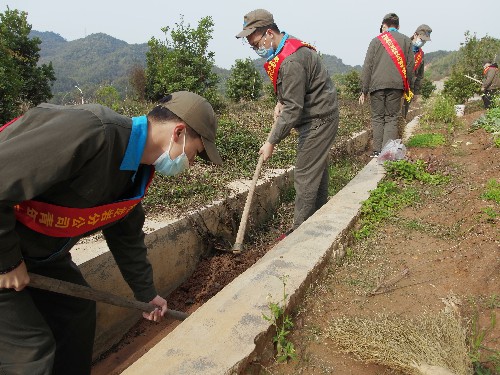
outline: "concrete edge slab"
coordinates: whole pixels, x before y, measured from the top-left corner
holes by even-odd
[[[358,217],[362,202],[368,198],[371,190],[375,189],[384,175],[384,168],[374,159],[352,180],[324,206],[289,236],[279,243],[253,266],[242,274],[196,311],[147,353],[122,373],[126,375],[136,375],[153,372],[157,374],[196,375],[238,373],[246,366],[262,345],[272,327],[261,315],[268,312],[268,301],[279,302],[283,292],[283,284],[279,277],[286,276],[286,292],[289,296],[286,307],[290,309],[297,305],[310,284],[332,256],[338,257],[343,256],[342,244],[344,237]]]

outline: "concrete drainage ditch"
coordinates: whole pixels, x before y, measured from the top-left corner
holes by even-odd
[[[344,237],[355,220],[361,204],[383,176],[383,169],[373,159],[354,179],[298,230],[280,242],[257,262],[195,311],[189,318],[180,324],[146,353],[121,373],[126,374],[142,374],[152,371],[161,374],[207,374],[240,373],[271,339],[269,324],[262,317],[262,313],[267,311],[267,295],[279,296],[283,289],[279,276],[288,275],[287,292],[290,296],[289,306],[294,306],[328,259],[332,256],[342,256]],[[211,250],[213,237],[234,238],[234,223],[238,221],[247,190],[242,189],[227,200],[215,203],[184,218],[168,222],[147,222],[151,230],[146,239],[155,274],[155,282],[161,294],[167,296],[194,272],[200,259]],[[101,289],[108,284],[111,292],[133,298],[104,243],[97,242],[80,245],[73,256],[91,285]],[[131,328],[141,316],[136,312],[98,303],[98,323],[94,354],[95,358],[118,342],[125,332]],[[259,181],[256,192],[260,204],[253,204],[250,220],[255,223],[263,222],[273,213],[278,203],[281,192],[292,186],[293,169],[273,172]],[[335,147],[343,154],[353,154],[364,152],[372,135],[368,130]]]

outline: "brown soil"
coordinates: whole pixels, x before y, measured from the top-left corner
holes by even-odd
[[[481,331],[491,326],[491,313],[495,314],[497,323],[500,319],[500,205],[480,198],[490,178],[500,182],[500,148],[493,146],[493,136],[480,129],[470,134],[467,127],[483,112],[477,112],[463,117],[465,125],[454,134],[449,146],[432,149],[409,149],[409,158],[427,161],[429,170],[442,172],[452,177],[452,182],[443,188],[421,187],[422,198],[419,204],[402,210],[396,217],[386,221],[372,238],[352,244],[342,262],[328,264],[322,276],[307,294],[303,303],[293,315],[294,327],[288,339],[295,345],[298,359],[278,365],[273,359],[254,364],[247,371],[253,374],[327,374],[358,375],[403,374],[399,371],[379,364],[374,358],[372,362],[359,360],[352,354],[341,352],[327,332],[332,321],[341,317],[355,317],[372,318],[380,314],[390,314],[411,318],[423,313],[441,311],[450,300],[457,307],[471,338],[473,317],[478,316]],[[485,337],[482,344],[490,349],[500,350],[500,327],[498,323]],[[486,369],[480,374],[496,374],[491,362],[483,364]],[[484,211],[488,207],[496,212],[496,218],[490,218]],[[494,352],[482,350],[482,361]],[[430,132],[420,129],[416,132]]]
[[[222,243],[214,244],[215,252],[201,261],[193,275],[167,297],[168,305],[170,309],[192,313],[199,307],[252,265],[274,246],[280,234],[286,232],[293,212],[293,206],[289,204],[283,206],[272,222],[266,224],[265,233],[262,228],[251,229],[243,248],[244,252],[238,255],[222,250],[231,250],[232,243]],[[177,326],[179,322],[167,319],[159,323],[154,323],[141,319],[122,339],[118,344],[102,355],[100,359],[93,364],[92,375],[112,375],[119,374],[144,354]],[[251,221],[247,227],[252,227]]]
[[[424,189],[422,200],[417,207],[407,208],[383,225],[377,235],[369,240],[354,244],[344,262],[327,265],[323,276],[311,290],[293,317],[295,325],[290,337],[297,350],[298,360],[278,365],[272,360],[254,364],[247,371],[253,374],[335,374],[367,375],[400,373],[383,366],[357,361],[351,354],[342,354],[325,333],[332,319],[342,316],[371,316],[380,312],[402,314],[410,317],[425,311],[437,311],[443,308],[443,299],[455,296],[464,317],[470,317],[473,312],[478,310],[482,327],[488,326],[491,310],[499,317],[500,269],[498,216],[491,220],[482,210],[487,207],[493,208],[500,216],[500,209],[495,203],[480,199],[487,181],[493,178],[500,182],[500,149],[492,146],[492,136],[481,130],[469,134],[465,127],[454,135],[453,145],[436,149],[410,149],[410,159],[422,159],[428,162],[429,168],[447,173],[453,178],[443,192],[433,188]],[[289,204],[282,206],[273,223],[268,223],[264,236],[256,229],[247,245],[253,250],[238,256],[220,251],[202,261],[195,274],[168,297],[169,307],[176,310],[192,312],[253,264],[275,244],[277,236],[287,230],[291,219],[293,207]],[[169,320],[156,324],[142,320],[128,332],[118,345],[106,353],[93,367],[92,375],[106,375],[119,374],[175,328],[177,322]],[[485,339],[484,344],[491,348],[499,348],[500,328],[496,327]],[[490,309],[485,301],[496,295],[496,309]],[[464,122],[470,124],[480,113],[464,116]],[[401,278],[397,277],[405,270],[406,274]],[[368,295],[379,285],[374,295]],[[220,247],[231,248],[229,244]]]

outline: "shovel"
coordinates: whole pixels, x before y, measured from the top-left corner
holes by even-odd
[[[30,280],[29,286],[34,288],[41,289],[74,297],[92,300],[98,302],[102,302],[116,306],[137,309],[149,313],[157,307],[151,304],[130,299],[107,292],[94,289],[89,287],[76,284],[32,273],[28,273]],[[190,314],[174,310],[168,309],[165,315],[177,320],[185,320]]]
[[[245,204],[235,242],[231,251],[235,254],[240,254],[243,249],[243,241],[246,229],[247,222],[251,204],[257,181],[259,177],[262,166],[264,159],[263,155],[261,154],[258,161],[251,183]],[[267,139],[268,141],[271,134],[272,134],[277,122],[277,118],[273,124],[270,132]]]

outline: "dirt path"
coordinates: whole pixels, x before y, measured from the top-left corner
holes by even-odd
[[[474,317],[478,315],[480,331],[491,326],[491,313],[500,322],[500,207],[493,202],[480,199],[489,179],[500,181],[500,149],[492,145],[492,135],[480,130],[468,134],[467,127],[482,113],[474,113],[463,118],[466,125],[454,135],[450,145],[433,149],[409,149],[409,157],[414,160],[419,159],[427,161],[430,170],[438,170],[452,177],[452,182],[443,188],[420,186],[421,201],[416,205],[404,209],[394,218],[385,222],[375,237],[352,244],[342,262],[329,265],[293,316],[295,325],[289,338],[296,348],[299,359],[278,365],[272,360],[263,360],[248,369],[248,374],[322,374],[363,375],[402,374],[396,370],[377,364],[357,360],[354,355],[340,352],[332,337],[330,328],[333,320],[343,317],[373,318],[384,314],[413,318],[424,312],[435,314],[447,305],[456,307],[469,328]],[[500,327],[498,323],[485,337],[482,343],[490,349],[500,350]],[[492,218],[485,213],[485,209],[496,210],[496,217]],[[483,351],[483,358],[492,352]],[[495,374],[490,363],[490,374]]]

